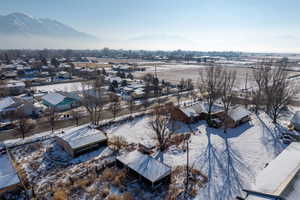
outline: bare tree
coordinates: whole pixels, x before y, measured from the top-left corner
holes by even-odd
[[[77,127],[79,125],[79,121],[81,117],[82,119],[82,113],[81,115],[80,111],[73,109],[70,111],[70,115],[74,118],[72,119],[75,120]]]
[[[211,66],[202,71],[200,71],[200,83],[198,87],[201,92],[205,92],[207,93],[208,113],[210,118],[212,110],[213,105],[216,101],[221,95],[221,90],[224,89],[223,86],[224,79],[223,72],[222,68],[220,67]]]
[[[265,94],[267,98],[267,111],[271,117],[273,121],[273,123],[277,123],[277,120],[284,107],[287,105],[295,94],[295,92],[294,87],[293,87],[288,79],[288,73],[286,69],[286,65],[284,63],[281,65],[274,70],[270,70],[266,73],[266,77],[268,77],[268,84],[265,83],[264,90],[265,88]]]
[[[222,76],[224,77],[223,82],[221,89],[221,99],[224,109],[224,133],[228,132],[227,131],[228,116],[228,112],[232,103],[232,102],[234,95],[234,91],[233,91],[236,79],[236,71],[224,70],[223,69],[223,74]]]
[[[32,120],[27,117],[23,111],[24,110],[19,110],[17,111],[16,112],[17,121],[16,125],[15,130],[18,134],[22,135],[23,140],[24,139],[26,134],[27,134],[35,128],[35,124]]]
[[[262,97],[265,84],[264,82],[266,81],[265,76],[268,70],[269,65],[266,61],[262,61],[264,62],[260,62],[257,66],[256,69],[253,70],[253,77],[256,83],[257,87],[253,92],[253,102],[255,106],[255,112],[257,113],[260,108],[260,106],[262,103]]]
[[[110,93],[109,98],[110,96],[110,107],[109,105],[110,111],[113,115],[113,119],[115,119],[117,114],[121,111],[121,106],[119,97],[115,94],[114,93]]]
[[[157,139],[159,146],[160,150],[163,151],[167,148],[167,145],[170,139],[173,132],[168,129],[168,126],[170,122],[170,118],[169,114],[164,110],[167,108],[164,108],[161,106],[154,108],[152,120],[151,118],[149,122],[149,127],[153,130],[155,134],[155,138]]]
[[[131,115],[136,108],[135,100],[133,96],[131,95],[129,99],[128,100],[127,105],[128,103],[128,109],[130,112]]]
[[[85,108],[89,114],[90,116],[91,122],[97,126],[102,118],[102,117],[104,105],[104,92],[102,88],[103,83],[103,79],[102,78],[98,78],[96,79],[91,81],[83,82],[82,85],[82,98],[81,103]]]
[[[52,134],[54,131],[54,129],[57,121],[59,117],[58,113],[56,111],[55,107],[50,107],[46,110],[45,115],[51,127]]]

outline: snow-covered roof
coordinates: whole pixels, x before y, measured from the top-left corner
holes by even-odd
[[[43,100],[48,102],[53,105],[56,105],[63,101],[65,98],[66,97],[61,94],[56,92],[52,92],[50,93],[49,93],[42,97]]]
[[[252,186],[251,191],[257,192],[262,194],[278,196],[285,197],[286,200],[294,200],[299,199],[300,191],[300,143],[296,142],[293,142],[268,165],[264,170],[260,172],[256,178],[256,182]],[[252,197],[248,199],[254,200],[259,198]]]
[[[6,97],[0,100],[0,112],[4,110],[6,110],[4,109],[14,104],[15,102],[13,98],[11,97]]]
[[[58,137],[59,137],[66,142],[74,149],[76,149],[93,143],[105,141],[107,138],[104,133],[101,132],[101,131],[91,127],[89,125],[85,125],[85,126],[78,127],[70,129],[69,129],[64,133],[57,136]]]
[[[300,124],[300,111],[297,111],[294,115],[291,121],[292,121],[292,123],[296,124]]]
[[[155,182],[167,176],[171,173],[171,167],[168,166],[161,162],[160,162],[148,155],[142,154],[142,153],[138,151],[134,151],[129,153],[128,154],[117,157],[117,161],[118,160],[122,163],[141,175],[147,179],[154,183]]]
[[[0,170],[0,190],[13,185],[20,183],[20,181],[15,169],[12,164],[7,154],[2,154],[4,155],[0,155],[0,161],[1,165]]]
[[[201,113],[208,113],[209,107],[210,106],[206,103],[202,102],[198,102],[194,104],[183,108],[181,108],[182,113],[183,112],[189,117],[195,116],[200,114]],[[221,106],[213,105],[211,109],[211,112],[214,113],[222,111],[222,107]]]
[[[251,114],[250,111],[249,111],[246,109],[242,107],[237,107],[228,111],[228,116],[235,121],[241,120],[243,118]]]

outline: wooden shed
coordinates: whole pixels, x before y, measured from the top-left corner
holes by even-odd
[[[117,160],[118,164],[122,165],[129,169],[140,177],[144,180],[149,183],[153,186],[157,183],[165,180],[169,180],[171,172],[171,167],[159,161],[148,155],[146,155],[138,151],[133,151],[129,153],[118,157],[117,156]]]
[[[107,138],[105,134],[99,130],[94,128],[89,125],[84,125],[86,126],[77,127],[66,131],[61,134],[56,136],[56,141],[73,157],[77,156],[84,152],[92,150],[101,146],[107,145]]]

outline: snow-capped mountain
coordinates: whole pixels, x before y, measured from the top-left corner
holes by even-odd
[[[64,24],[56,20],[51,19],[47,18],[35,18],[25,14],[21,13],[13,13],[8,15],[0,15],[0,35],[5,36],[12,36],[33,37],[35,36],[51,38],[66,38],[71,39],[69,38],[80,39],[90,39],[88,40],[96,39],[96,37],[76,30],[67,25]]]

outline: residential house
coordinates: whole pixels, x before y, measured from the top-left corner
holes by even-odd
[[[0,112],[1,118],[8,118],[17,111],[20,110],[27,116],[35,115],[39,113],[39,110],[34,106],[32,102],[19,98],[15,97],[5,97],[0,100]]]
[[[186,123],[192,123],[204,119],[208,116],[209,106],[207,103],[202,102],[198,102],[188,106],[178,107],[172,104],[168,104],[172,119]],[[217,105],[213,105],[212,108],[211,113],[212,117],[217,117],[221,116],[224,112],[223,108],[222,107]]]
[[[298,200],[300,196],[300,142],[293,142],[272,161],[260,172],[258,174],[255,179],[255,183],[251,187],[243,190],[247,193],[246,200]]]
[[[9,80],[5,85],[0,85],[0,95],[4,96],[9,95],[17,95],[21,94],[25,92],[25,83],[22,81]]]
[[[48,107],[54,108],[57,111],[62,111],[71,109],[75,107],[79,106],[80,100],[80,98],[76,93],[72,92],[50,92],[42,97],[42,103]]]

